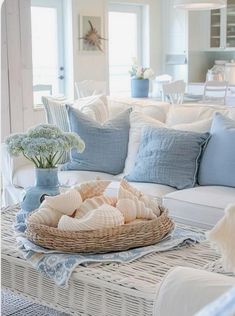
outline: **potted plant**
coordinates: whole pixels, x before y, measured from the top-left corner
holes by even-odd
[[[150,68],[145,68],[141,66],[138,65],[136,61],[135,60],[129,72],[131,76],[131,96],[134,98],[144,98],[148,97],[149,91],[149,79],[153,78],[154,77],[154,73],[152,69]]]
[[[55,195],[59,194],[58,170],[57,166],[64,154],[74,148],[79,152],[83,152],[85,145],[83,141],[76,133],[64,132],[54,125],[42,124],[30,129],[26,133],[12,134],[6,140],[6,142],[10,155],[15,156],[22,154],[27,159],[31,161],[35,166],[36,182],[34,187],[28,188],[21,204],[21,211],[28,213],[38,208],[46,195]]]

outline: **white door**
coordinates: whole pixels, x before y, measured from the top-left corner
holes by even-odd
[[[143,46],[142,37],[142,5],[111,4],[109,7],[109,76],[110,94],[127,95],[130,91],[130,76],[129,72],[134,58],[138,60],[139,64],[142,64],[142,44]]]
[[[47,95],[59,95],[64,94],[65,81],[64,70],[64,54],[63,15],[63,5],[62,0],[31,0],[31,23],[32,45],[33,84],[34,104],[35,108],[42,104],[41,97]]]

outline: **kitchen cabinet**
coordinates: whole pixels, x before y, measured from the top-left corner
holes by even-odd
[[[211,10],[210,15],[210,37],[209,42],[210,40],[209,46],[211,49],[226,50],[235,50],[235,0],[227,0],[227,7],[222,9]]]

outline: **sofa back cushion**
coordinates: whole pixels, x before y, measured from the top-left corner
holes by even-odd
[[[198,167],[203,147],[207,141],[210,133],[201,133],[178,131],[172,129],[162,128],[145,127],[142,132],[140,145],[133,170],[126,177],[129,181],[157,183],[171,186],[180,189],[191,188],[196,184]]]
[[[171,107],[168,112],[166,121],[167,125],[171,126],[174,125],[178,124],[191,123],[197,121],[206,119],[210,119],[213,117],[214,113],[218,112],[224,115],[233,119],[235,119],[235,107],[221,106],[214,106],[202,105],[198,104],[192,105],[188,104],[188,105],[175,106],[171,106]]]
[[[76,133],[85,141],[85,149],[83,153],[79,153],[75,150],[71,150],[71,161],[67,163],[63,166],[63,170],[81,170],[103,172],[116,175],[123,172],[128,147],[129,133],[129,116],[131,110],[127,110],[118,115],[118,116],[102,125],[98,122],[94,121],[78,110],[70,106],[66,106],[68,114],[71,131]]]
[[[119,114],[121,112],[129,108],[131,108],[136,111],[144,113],[144,114],[149,116],[162,122],[166,122],[167,113],[170,107],[170,104],[166,102],[161,102],[150,99],[142,99],[126,98],[108,97],[108,101],[110,116],[110,118],[112,118]]]
[[[235,121],[220,114],[221,113],[216,113],[213,120],[211,130],[211,137],[205,150],[202,159],[199,172],[199,185],[215,185],[228,186],[235,187]]]

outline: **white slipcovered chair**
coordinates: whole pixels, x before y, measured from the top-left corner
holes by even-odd
[[[155,310],[154,315],[169,316],[169,315],[182,316],[193,316],[206,306],[215,300],[235,286],[235,278],[233,277],[201,270],[185,267],[177,267],[170,270],[164,278],[160,285],[155,306]],[[218,314],[210,314],[210,316],[220,315]]]
[[[213,104],[218,104],[225,105],[226,101],[227,94],[228,88],[228,82],[226,81],[208,81],[205,83],[204,90],[204,91],[202,103]]]
[[[163,84],[162,89],[163,87],[163,94],[165,99],[168,98],[169,98],[171,104],[181,104],[183,103],[186,86],[186,83],[182,80],[178,80],[170,83]]]
[[[107,95],[107,88],[106,83],[107,82],[103,81],[85,80],[84,81],[76,82],[75,83],[75,88],[77,95],[78,98],[88,97],[89,96],[103,94],[103,95]]]

